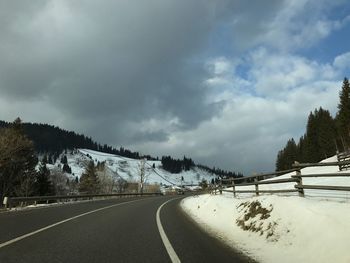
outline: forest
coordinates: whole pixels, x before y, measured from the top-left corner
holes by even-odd
[[[339,94],[338,110],[334,118],[332,116],[329,111],[321,107],[311,112],[308,117],[305,134],[299,138],[297,142],[292,138],[288,140],[284,148],[278,152],[276,163],[276,171],[285,170],[290,169],[295,161],[303,163],[308,162],[313,163],[321,161],[321,160],[332,156],[339,152],[348,151],[350,146],[350,88],[348,79],[344,78],[341,90]]]

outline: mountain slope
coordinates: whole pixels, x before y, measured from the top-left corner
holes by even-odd
[[[80,178],[81,174],[84,172],[85,166],[89,161],[93,160],[96,166],[99,163],[105,163],[104,165],[108,173],[117,178],[121,178],[126,181],[135,183],[140,181],[140,170],[141,160],[128,158],[122,156],[86,149],[79,149],[72,151],[68,151],[66,155],[68,164],[72,171],[72,176],[76,176]],[[145,163],[145,167],[146,183],[150,184],[175,185],[179,186],[181,185],[198,185],[203,180],[210,182],[214,177],[214,175],[200,168],[195,167],[188,171],[184,171],[177,174],[172,174],[162,169],[161,161],[153,161],[147,160]],[[57,161],[54,165],[47,165],[50,169],[61,164]]]

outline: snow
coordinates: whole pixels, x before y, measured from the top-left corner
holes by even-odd
[[[66,153],[68,164],[71,168],[72,172],[71,176],[80,178],[84,171],[87,163],[92,160],[97,164],[97,162],[105,162],[105,166],[110,172],[123,179],[129,182],[139,182],[140,178],[139,172],[140,170],[140,160],[128,158],[122,156],[100,152],[87,149],[78,149],[72,152],[68,152]],[[195,167],[189,171],[184,171],[178,174],[172,174],[162,169],[161,165],[161,161],[149,161],[147,160],[145,164],[146,172],[146,183],[151,184],[174,185],[196,185],[204,179],[209,182],[213,178],[213,174],[207,172],[197,167]],[[60,165],[59,160],[53,165],[48,165],[49,170]],[[155,169],[153,169],[153,164],[155,165]],[[184,181],[180,182],[183,177]]]
[[[228,245],[239,249],[260,262],[334,262],[341,263],[350,262],[349,244],[350,238],[350,201],[349,192],[313,190],[305,190],[305,199],[294,194],[262,195],[258,197],[251,194],[238,194],[236,199],[231,192],[220,195],[213,195],[209,194],[191,197],[184,199],[181,204],[184,211],[192,217],[207,231],[225,241]],[[350,186],[350,177],[332,177],[330,178],[303,178],[303,184],[336,185]],[[302,169],[302,174],[319,173],[329,173],[338,172],[338,167],[327,166],[323,167],[315,167]],[[262,189],[290,189],[295,185],[293,183],[274,185],[260,185]],[[254,186],[244,187],[235,186],[237,190],[248,189],[254,189]],[[335,156],[326,160],[326,162],[336,161]],[[292,173],[277,178],[288,178]]]

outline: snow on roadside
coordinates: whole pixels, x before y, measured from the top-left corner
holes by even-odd
[[[350,263],[349,245],[350,241],[350,203],[349,192],[335,191],[306,190],[304,199],[295,194],[261,195],[257,197],[251,194],[240,194],[235,199],[232,193],[225,192],[221,195],[205,195],[190,197],[183,200],[181,205],[185,212],[195,219],[203,228],[224,241],[229,245],[239,249],[260,262],[320,262]],[[350,177],[329,177],[325,178],[307,178],[303,179],[304,184],[329,185],[339,185],[350,186]],[[338,172],[338,167],[325,166],[327,167],[315,167],[302,169],[302,174],[319,173],[333,173]],[[258,187],[264,190],[287,189],[293,189],[295,183],[263,185]],[[237,185],[236,190],[253,190],[254,186],[241,187]],[[291,173],[278,178],[290,178]],[[333,157],[326,160],[326,162],[335,161]]]
[[[211,195],[207,194],[195,197],[190,197],[183,200],[181,205],[186,212],[208,231],[223,240],[229,245],[239,249],[260,262],[333,262],[341,263],[350,262],[349,244],[350,238],[350,204],[346,202],[319,201],[293,196],[277,196],[271,195],[240,199],[225,195]],[[265,213],[249,213],[249,206],[259,205]],[[242,229],[236,221],[244,221],[247,230]]]

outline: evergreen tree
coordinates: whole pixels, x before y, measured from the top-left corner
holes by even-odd
[[[338,134],[341,140],[343,148],[343,150],[348,150],[350,146],[350,134],[349,136],[350,130],[350,87],[349,82],[347,78],[344,78],[343,84],[339,96],[340,100],[338,106],[338,112],[336,118],[336,122]]]
[[[67,173],[71,174],[71,172],[72,172],[70,167],[66,162],[63,166],[62,171]]]
[[[33,143],[24,134],[21,120],[18,117],[13,123],[13,124],[6,128],[1,128],[0,133],[0,197],[7,196],[28,196],[34,194],[34,186],[36,174],[35,167],[38,161],[37,157],[36,157]]]
[[[335,122],[331,115],[329,111],[324,109],[320,108],[316,117],[318,120],[318,129],[319,131],[318,136],[319,154],[320,152],[319,159],[319,160],[333,156],[336,152],[336,146],[335,142],[336,134],[336,129]]]
[[[306,157],[308,162],[318,162],[319,158],[319,142],[318,137],[319,133],[317,122],[315,115],[317,115],[319,111],[315,110],[315,114],[312,112],[309,114],[306,131],[307,142],[306,153]]]
[[[63,155],[61,158],[61,163],[63,164],[67,164],[68,162],[66,155]]]
[[[96,171],[96,168],[93,161],[90,161],[87,166],[86,165],[85,171],[81,176],[79,186],[79,192],[83,192],[89,194],[94,194],[98,193],[99,189],[99,182]]]
[[[285,170],[292,168],[292,164],[297,160],[298,151],[297,150],[297,146],[293,138],[289,140],[288,141],[286,145],[283,150],[279,151],[277,158],[276,165],[276,171]]]
[[[41,163],[37,174],[36,181],[36,194],[38,194],[40,196],[51,195],[55,195],[54,190],[52,182],[50,180],[50,172],[47,168],[45,163]]]
[[[47,164],[48,162],[48,158],[46,154],[43,156],[42,163]]]

